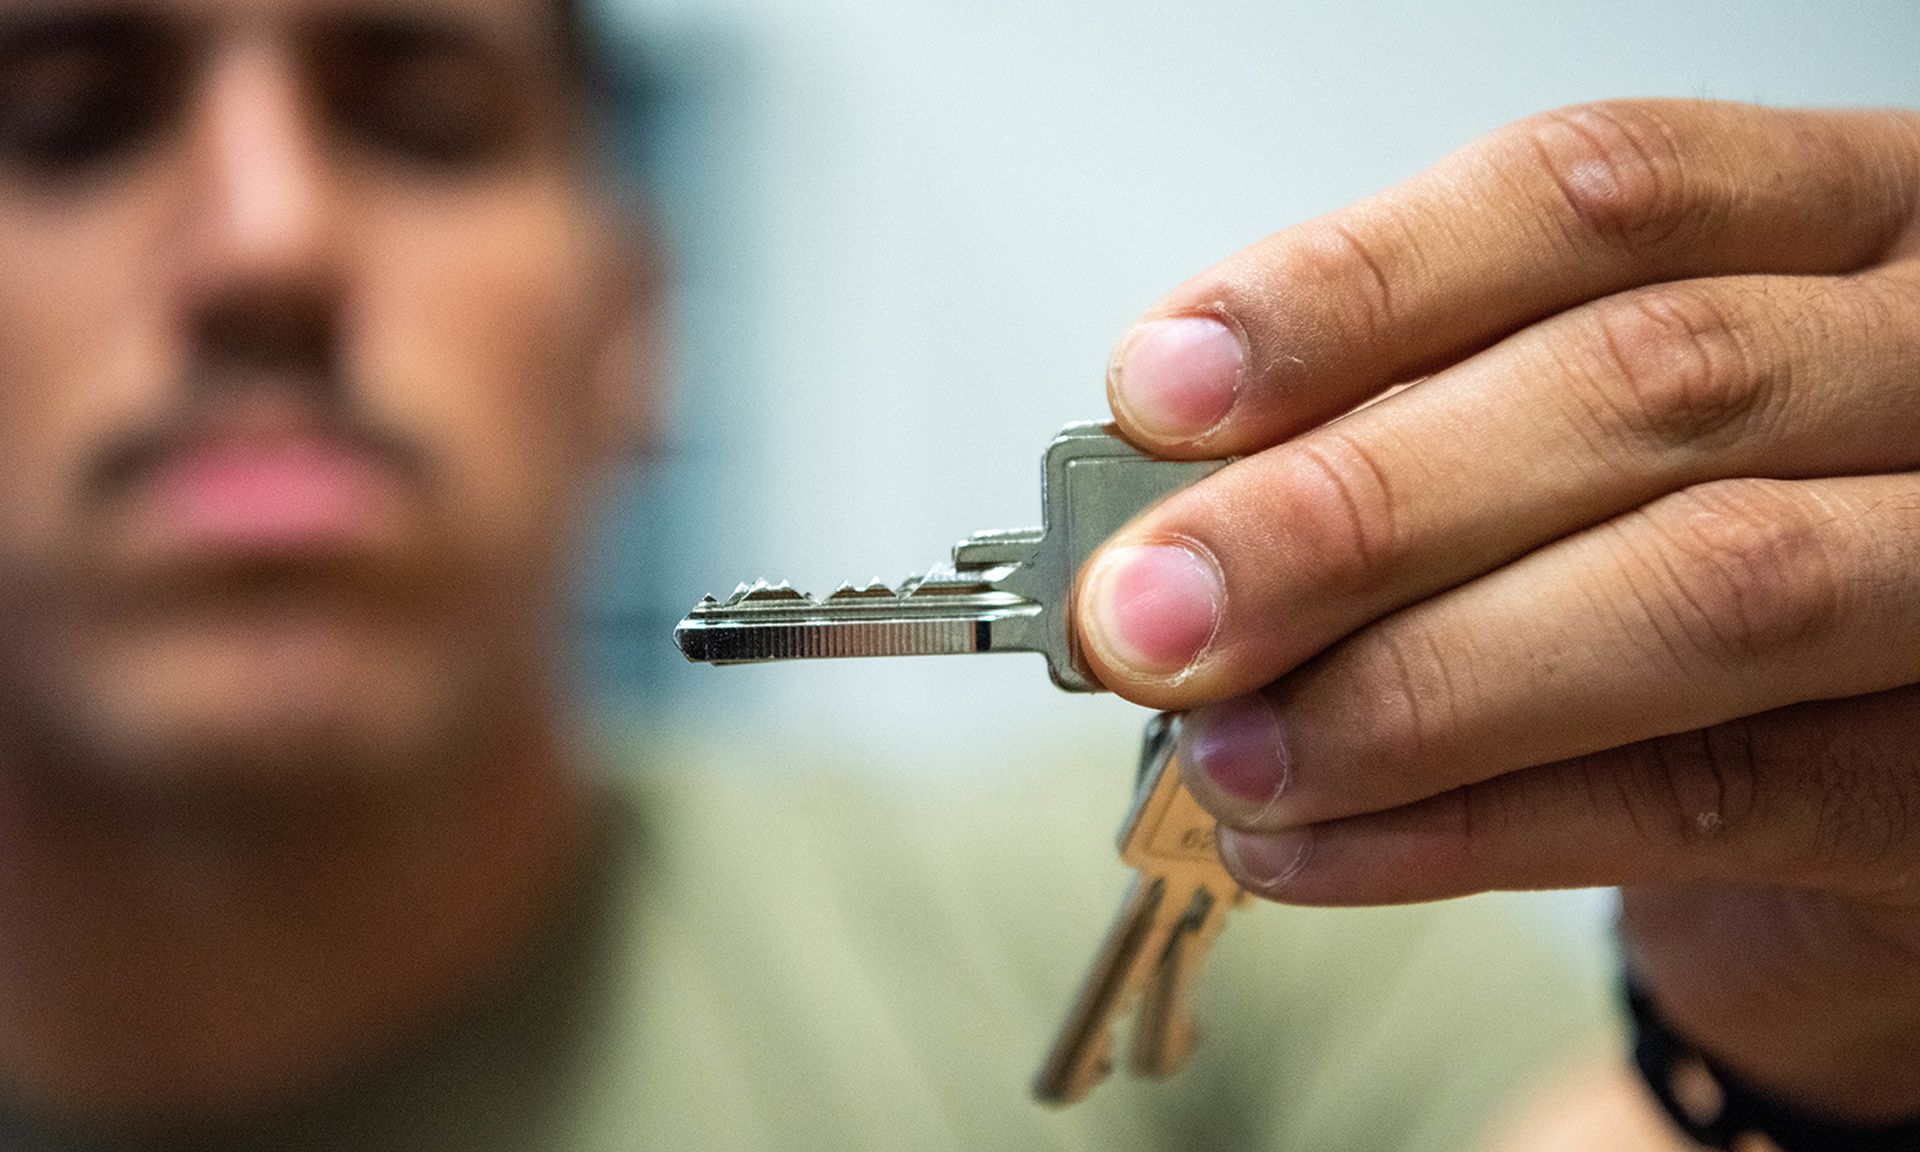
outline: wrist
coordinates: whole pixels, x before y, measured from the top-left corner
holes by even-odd
[[[1629,971],[1623,984],[1633,1026],[1632,1062],[1655,1102],[1680,1132],[1701,1147],[1738,1151],[1763,1148],[1784,1152],[1910,1152],[1920,1146],[1920,1114],[1892,1121],[1863,1122],[1836,1118],[1798,1107],[1738,1077],[1672,1030]]]
[[[1853,1124],[1883,1124],[1920,1116],[1920,957],[1880,932],[1865,932],[1857,914],[1835,915],[1838,904],[1790,894],[1776,899],[1796,907],[1761,910],[1720,899],[1711,910],[1699,906],[1697,894],[1631,892],[1623,904],[1628,967],[1658,1015],[1716,1068],[1762,1095],[1805,1114]]]

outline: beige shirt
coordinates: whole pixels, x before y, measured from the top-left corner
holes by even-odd
[[[1488,1122],[1568,1063],[1609,1043],[1609,997],[1500,905],[1474,902],[1381,911],[1292,910],[1257,903],[1235,912],[1197,988],[1204,1041],[1191,1066],[1167,1084],[1116,1074],[1081,1105],[1055,1110],[1033,1102],[1029,1084],[1128,880],[1112,849],[1127,782],[1112,772],[1038,772],[1020,783],[945,782],[787,766],[779,775],[681,766],[629,779],[618,788],[596,874],[516,979],[309,1108],[243,1134],[191,1134],[157,1147],[383,1152],[624,1152],[635,1149],[792,1152],[886,1150],[1291,1150],[1295,1152],[1454,1152],[1476,1146]],[[0,1118],[0,1149],[155,1149],[156,1144],[73,1141]]]
[[[625,915],[601,1041],[563,1146],[587,1149],[1279,1149],[1319,1152],[1450,1152],[1469,1147],[1513,1099],[1610,1040],[1610,998],[1503,906],[1480,902],[1373,911],[1297,910],[1256,903],[1235,913],[1200,981],[1198,1008],[1206,1036],[1192,1066],[1168,1084],[1117,1073],[1084,1103],[1059,1111],[1032,1102],[1029,1082],[1128,880],[1111,847],[1127,783],[1105,774],[1041,774],[1016,786],[793,772],[777,777],[723,773],[654,775],[638,784],[639,852],[621,872]]]

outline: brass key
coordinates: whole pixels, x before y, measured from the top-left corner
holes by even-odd
[[[1133,806],[1118,835],[1122,859],[1137,872],[1034,1085],[1037,1097],[1050,1103],[1070,1103],[1085,1097],[1111,1070],[1112,1029],[1116,1021],[1134,1009],[1132,1064],[1137,1073],[1161,1079],[1178,1071],[1191,1055],[1198,1037],[1189,1006],[1194,980],[1229,911],[1246,897],[1221,864],[1215,851],[1215,822],[1182,787],[1173,750],[1177,718],[1163,714],[1148,726]]]

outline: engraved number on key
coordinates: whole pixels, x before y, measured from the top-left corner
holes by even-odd
[[[1035,1083],[1035,1094],[1044,1101],[1064,1104],[1081,1099],[1110,1072],[1113,1024],[1131,1008],[1135,1010],[1132,1064],[1138,1073],[1162,1078],[1177,1072],[1191,1055],[1197,1037],[1190,1010],[1190,993],[1201,962],[1222,927],[1227,912],[1246,898],[1219,862],[1214,847],[1214,821],[1183,788],[1172,752],[1175,719],[1162,715],[1148,729],[1134,804],[1120,832],[1121,856],[1137,873]]]

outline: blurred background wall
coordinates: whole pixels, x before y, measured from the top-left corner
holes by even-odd
[[[1115,699],[1070,697],[1051,689],[1038,656],[713,669],[683,665],[667,639],[674,620],[700,596],[761,575],[824,591],[844,580],[895,579],[944,559],[950,544],[973,529],[1038,523],[1038,454],[1061,423],[1103,416],[1107,350],[1133,317],[1173,284],[1256,238],[1407,177],[1480,133],[1540,108],[1613,95],[1706,96],[1786,104],[1920,104],[1920,5],[1908,0],[1810,3],[1785,0],[1387,3],[1269,0],[599,0],[620,52],[651,77],[644,113],[619,130],[653,187],[673,258],[671,424],[660,456],[615,492],[581,599],[586,681],[602,715],[705,737],[750,734],[912,772],[1020,771],[1040,757],[1107,758],[1122,788],[1141,716]]]
[[[1132,318],[1172,285],[1250,241],[1407,177],[1479,134],[1538,109],[1614,95],[1704,96],[1785,104],[1920,104],[1920,5],[1908,0],[1839,2],[1618,0],[1413,3],[1118,0],[599,0],[622,55],[643,65],[649,84],[613,144],[653,193],[672,255],[670,424],[660,453],[610,493],[604,528],[583,578],[581,650],[588,700],[629,753],[635,734],[701,747],[731,769],[770,770],[828,760],[871,771],[1020,774],[1050,760],[1111,765],[1117,819],[1143,715],[1121,701],[1056,693],[1035,656],[713,669],[683,664],[668,640],[673,622],[700,596],[761,575],[824,591],[844,580],[895,579],[937,562],[970,530],[1038,523],[1038,455],[1061,423],[1103,416],[1107,351]],[[1606,948],[1607,897],[1594,894],[1522,900],[1598,968]]]

